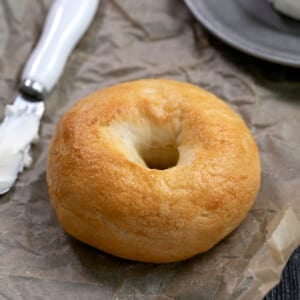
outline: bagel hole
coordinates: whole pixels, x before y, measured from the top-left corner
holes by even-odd
[[[176,145],[155,145],[157,146],[145,147],[141,149],[140,150],[140,155],[149,169],[165,170],[173,167],[177,165],[179,158],[179,153],[178,149]]]
[[[134,162],[150,169],[165,170],[177,166],[180,158],[180,153],[178,145],[180,145],[181,137],[180,124],[176,118],[173,119],[173,122],[169,123],[164,126],[156,124],[153,121],[146,118],[140,118],[138,124],[127,122],[115,122],[110,124],[109,128],[112,135],[110,139],[115,141],[114,143],[118,148],[119,150],[129,161]]]

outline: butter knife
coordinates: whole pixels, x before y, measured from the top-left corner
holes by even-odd
[[[0,195],[9,191],[11,187],[15,182],[19,173],[23,171],[24,167],[29,167],[31,162],[30,151],[31,144],[37,141],[40,124],[41,119],[45,110],[44,101],[45,96],[52,90],[62,73],[67,60],[70,54],[75,46],[89,26],[97,10],[99,4],[99,0],[55,0],[50,9],[47,16],[42,34],[23,71],[19,91],[13,103],[6,106],[4,120],[0,127]]]

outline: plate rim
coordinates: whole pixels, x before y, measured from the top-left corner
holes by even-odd
[[[191,12],[198,21],[209,31],[215,36],[232,47],[257,58],[270,62],[291,67],[298,68],[300,67],[300,55],[298,62],[293,59],[276,54],[268,54],[265,50],[261,49],[261,50],[254,47],[253,48],[253,44],[247,42],[239,37],[240,40],[239,43],[232,37],[230,33],[225,32],[218,28],[204,16],[195,6],[195,0],[183,0]]]

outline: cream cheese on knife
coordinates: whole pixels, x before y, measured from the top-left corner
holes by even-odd
[[[38,140],[39,123],[44,111],[44,103],[42,102],[29,104],[22,99],[22,96],[18,96],[13,105],[6,106],[5,117],[5,121],[0,127],[0,194],[2,194],[9,190],[9,189],[16,180],[18,173],[22,171],[24,167],[29,167],[32,160],[29,152],[30,150],[30,144]]]

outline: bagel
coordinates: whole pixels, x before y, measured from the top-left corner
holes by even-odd
[[[245,217],[256,197],[260,184],[260,161],[257,146],[251,133],[241,118],[224,102],[205,90],[190,84],[161,79],[149,79],[124,83],[98,91],[78,102],[62,117],[53,136],[49,151],[47,170],[47,180],[50,199],[60,224],[68,234],[88,244],[118,257],[144,262],[163,263],[180,261],[209,250],[238,226]]]

